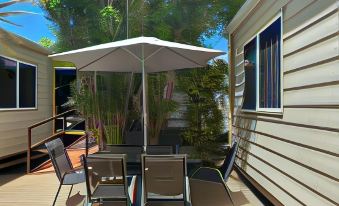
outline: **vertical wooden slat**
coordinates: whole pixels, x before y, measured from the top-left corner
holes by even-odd
[[[234,88],[235,82],[235,75],[233,59],[233,35],[231,34],[229,34],[228,48],[229,54],[229,106],[230,106],[229,110],[228,121],[229,131],[228,136],[229,134],[228,140],[229,145],[231,145],[232,141],[232,127],[233,123],[234,105],[234,96],[235,92]]]
[[[31,159],[31,128],[28,128],[28,137],[27,152],[27,174],[30,173]]]

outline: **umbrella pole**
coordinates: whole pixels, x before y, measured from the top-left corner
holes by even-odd
[[[147,78],[145,70],[145,66],[144,51],[144,45],[142,45],[142,55],[141,59],[142,73],[142,87],[143,95],[143,124],[144,142],[144,148],[143,148],[145,153],[146,153],[147,141],[147,127],[148,123],[147,110],[147,105],[146,88],[146,78]]]

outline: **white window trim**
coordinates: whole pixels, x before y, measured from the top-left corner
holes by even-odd
[[[14,108],[0,108],[0,111],[18,111],[37,110],[38,108],[38,66],[30,63],[26,62],[10,57],[4,55],[0,55],[0,57],[2,57],[16,62],[17,66],[16,67],[16,107]],[[20,63],[35,67],[35,107],[29,107],[21,108],[19,107],[20,99],[19,90],[20,92],[19,83],[19,71],[20,73],[19,65]]]
[[[283,80],[283,28],[283,13],[281,8],[280,10],[276,16],[274,17],[267,23],[254,35],[247,41],[243,44],[243,52],[246,45],[255,38],[256,38],[256,62],[257,60],[256,67],[256,108],[255,110],[245,109],[241,109],[241,111],[253,113],[275,113],[279,114],[280,113],[282,114],[284,109],[283,106],[283,87],[284,89]],[[280,28],[281,26],[280,45],[280,108],[263,108],[259,107],[259,53],[260,37],[259,39],[260,33],[261,33],[266,29],[275,21],[280,18],[281,18],[281,23]],[[244,73],[245,69],[243,64]],[[243,102],[244,100],[245,99],[243,95]]]

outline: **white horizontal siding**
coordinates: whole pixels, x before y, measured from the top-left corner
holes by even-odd
[[[334,85],[336,86],[328,86],[324,87],[312,88],[300,90],[296,90],[285,92],[284,93],[284,105],[312,105],[314,104],[319,105],[323,105],[338,104],[339,102],[339,85]]]
[[[289,74],[284,75],[284,88],[290,88],[304,86],[304,85],[319,84],[319,83],[335,81],[339,80],[339,71],[338,67],[339,65],[339,61],[336,61],[324,64],[310,68],[297,72]]]
[[[326,41],[311,47],[296,54],[284,58],[284,72],[288,71],[304,66],[324,60],[329,58],[338,56],[339,52],[338,47],[338,39],[339,38],[335,37]]]
[[[273,123],[260,121],[256,127],[256,131],[261,132],[294,142],[310,146],[331,152],[339,154],[339,133],[314,129],[305,128]],[[265,138],[270,138],[268,137],[262,137]],[[270,128],[269,130],[266,128]]]
[[[333,205],[331,203],[310,191],[290,178],[286,176],[280,172],[274,169],[265,163],[255,158],[256,157],[249,156],[248,161],[251,165],[255,165],[262,170],[265,175],[274,177],[274,181],[283,188],[301,201],[307,205],[313,206],[326,205]],[[291,164],[285,165],[284,164],[284,162],[279,162],[281,166],[286,166],[285,167],[291,166]],[[262,152],[259,147],[252,150],[258,150],[258,153]],[[294,169],[296,168],[284,168],[284,170],[289,170]],[[304,174],[308,174],[305,171],[301,173]],[[296,171],[292,172],[296,174]],[[265,154],[264,152],[262,155]],[[336,192],[336,190],[333,191]],[[271,172],[266,172],[269,171]]]

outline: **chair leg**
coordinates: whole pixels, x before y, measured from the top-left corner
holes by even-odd
[[[70,196],[73,188],[73,185],[72,185],[67,198],[68,200]]]
[[[59,187],[54,200],[53,205],[54,206],[55,206],[56,201],[59,194],[60,190],[62,186],[62,183],[60,183]]]

